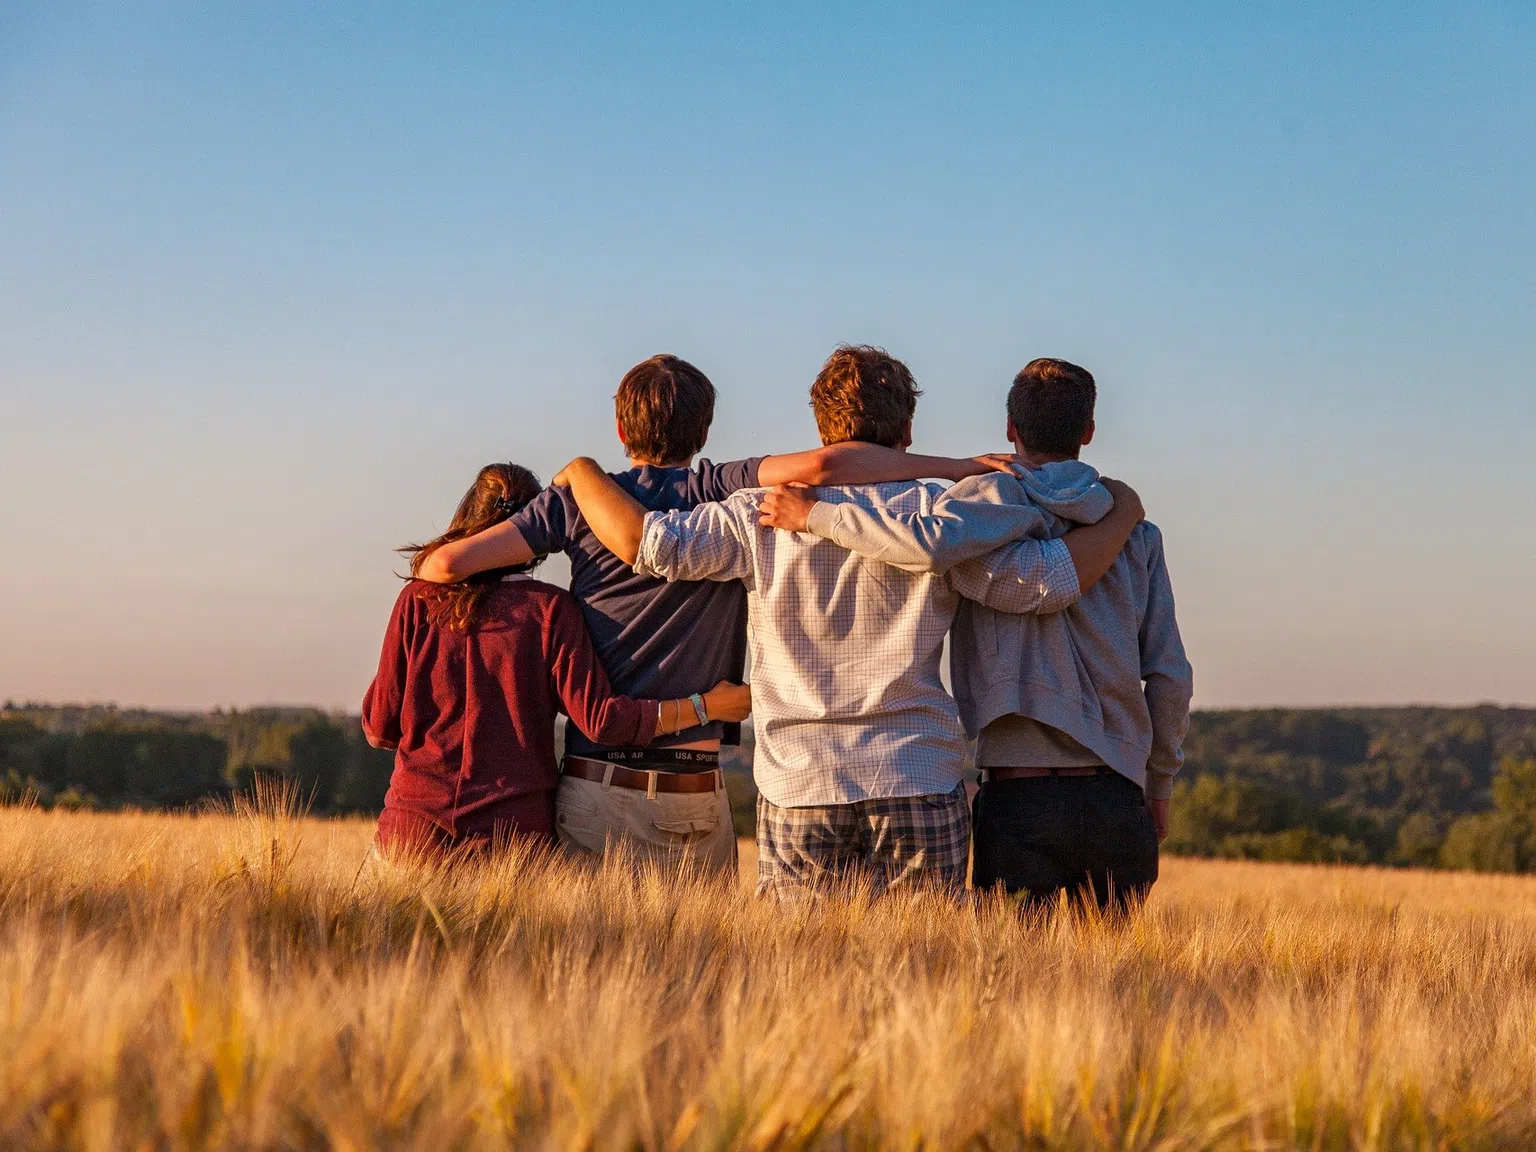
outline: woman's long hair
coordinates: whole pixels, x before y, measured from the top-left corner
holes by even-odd
[[[510,463],[495,463],[483,467],[459,504],[448,529],[443,534],[423,544],[409,544],[398,550],[409,557],[412,577],[417,574],[426,558],[444,544],[477,534],[509,518],[537,496],[543,487],[536,475],[524,467]],[[472,627],[478,622],[485,600],[496,583],[506,575],[532,570],[543,558],[538,558],[526,564],[483,572],[455,584],[437,585],[423,592],[430,598],[429,617],[435,624],[463,631]]]

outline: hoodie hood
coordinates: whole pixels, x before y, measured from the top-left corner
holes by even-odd
[[[1113,507],[1113,496],[1100,481],[1097,470],[1077,459],[1046,463],[1041,468],[1031,468],[1021,463],[1014,463],[1013,473],[1036,505],[1063,519],[1082,524],[1092,524],[1103,518]]]

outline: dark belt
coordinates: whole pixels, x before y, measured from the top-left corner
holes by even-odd
[[[1085,766],[1056,768],[1038,767],[983,767],[987,780],[1004,780],[1058,776],[1069,776],[1078,777],[1110,774],[1114,771],[1106,766]]]
[[[643,790],[649,794],[662,793],[699,793],[720,791],[724,782],[718,767],[704,771],[680,772],[662,768],[636,769],[625,767],[613,762],[572,755],[564,759],[563,774],[575,778],[636,790]]]

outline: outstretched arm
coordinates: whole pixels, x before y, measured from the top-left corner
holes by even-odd
[[[729,503],[703,503],[689,511],[655,512],[646,516],[638,556],[632,567],[637,573],[673,581],[718,581],[741,580],[750,592],[754,585],[754,555],[750,536],[753,531],[737,505],[742,497],[733,497]]]
[[[604,546],[632,566],[638,555],[646,510],[626,492],[591,458],[581,457],[573,460],[553,478],[552,483],[557,486],[568,486],[589,527]]]
[[[640,573],[668,580],[716,580],[749,579],[751,568],[750,550],[733,515],[720,503],[704,503],[689,512],[649,513],[590,458],[576,458],[552,480],[555,485],[568,485],[579,508],[598,541]]]
[[[1045,517],[1035,505],[1019,501],[1002,478],[985,478],[956,485],[925,512],[906,514],[870,511],[853,504],[830,505],[816,500],[813,490],[801,487],[776,489],[763,497],[760,524],[791,531],[810,531],[866,556],[912,572],[944,572],[957,565],[967,565],[956,584],[961,593],[1004,611],[1037,611],[1059,597],[1047,597],[1041,574],[1052,574],[1055,566],[1038,536],[1044,531]],[[1114,508],[1097,523],[1072,529],[1059,542],[1071,559],[1078,587],[1070,599],[1044,610],[1059,610],[1098,581],[1108,570],[1144,513],[1136,492],[1120,481],[1104,480],[1114,498]]]
[[[965,458],[920,455],[867,442],[849,441],[801,452],[765,457],[758,466],[758,484],[765,487],[796,483],[818,486],[905,481],[933,478],[955,481],[992,471],[1007,471],[1013,459],[1011,455],[999,454]]]
[[[551,621],[546,656],[551,683],[562,710],[590,740],[620,745],[645,745],[658,736],[673,735],[700,725],[690,697],[658,700],[616,695],[597,657],[579,609],[571,601],[557,600]],[[748,685],[721,681],[700,695],[707,721],[741,722],[750,711],[751,695]]]
[[[1025,500],[1016,479],[1007,475],[993,475],[965,480],[934,499],[925,496],[918,511],[906,513],[867,509],[855,503],[831,503],[818,501],[814,490],[803,487],[774,489],[762,498],[759,524],[791,531],[809,531],[867,557],[913,573],[944,572],[958,563],[990,551],[1011,540],[1045,535],[1045,518],[1039,509]]]
[[[437,583],[453,583],[482,572],[529,563],[536,555],[517,526],[510,521],[504,521],[475,535],[444,543],[423,557],[414,575],[420,579]]]

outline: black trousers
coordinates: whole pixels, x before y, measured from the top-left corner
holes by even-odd
[[[1033,904],[1052,903],[1064,889],[1078,899],[1095,901],[1101,909],[1124,910],[1141,902],[1158,877],[1158,844],[1155,825],[1139,786],[1112,771],[1089,776],[1047,776],[985,782],[976,796],[973,811],[973,887],[984,891],[1001,884],[1007,892]]]

